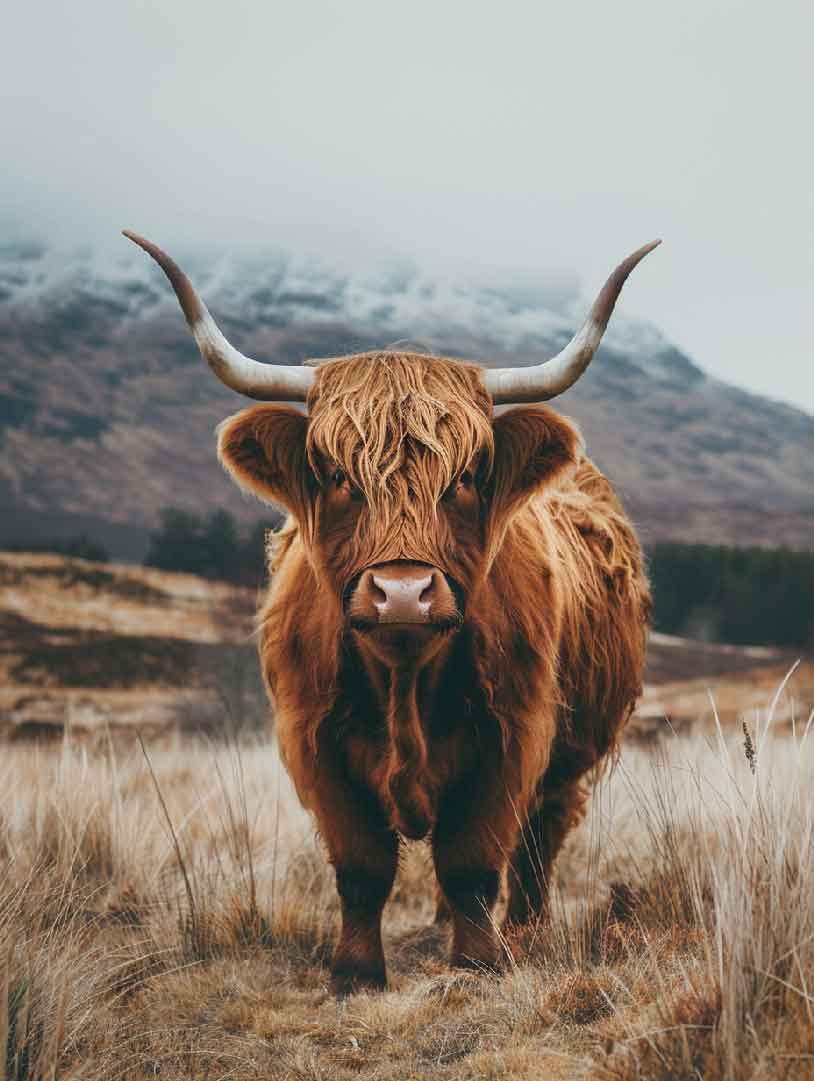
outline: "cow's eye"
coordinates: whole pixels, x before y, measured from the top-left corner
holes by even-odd
[[[470,493],[474,488],[474,483],[475,479],[473,471],[469,470],[464,470],[452,483],[444,494],[444,499],[449,500],[454,500],[457,495],[463,496],[466,493]]]
[[[345,497],[349,497],[356,502],[362,498],[360,491],[353,485],[345,471],[337,467],[333,471],[330,476],[330,482],[333,488],[337,493],[341,493]]]

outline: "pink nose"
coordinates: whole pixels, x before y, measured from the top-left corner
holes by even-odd
[[[371,591],[371,599],[374,607],[378,613],[380,623],[413,623],[429,622],[430,610],[435,591],[435,570],[415,579],[401,575],[397,577],[389,577],[370,571],[372,582]]]
[[[364,571],[360,577],[351,599],[350,608],[350,619],[371,624],[442,624],[456,620],[458,615],[455,600],[448,582],[440,570],[426,564],[396,561],[373,566]]]

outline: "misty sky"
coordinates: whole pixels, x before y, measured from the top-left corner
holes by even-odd
[[[653,321],[712,374],[814,411],[811,317],[814,295],[814,141],[811,136],[813,8],[810,3],[622,0],[614,3],[413,1],[409,5],[369,0],[205,3],[81,0],[13,5],[5,12],[0,117],[0,227],[6,236],[117,244],[119,228],[130,225],[171,249],[287,246],[342,262],[409,258],[424,268],[502,284],[565,272],[592,292],[619,258],[656,235],[666,243],[637,270],[622,299],[623,310]]]

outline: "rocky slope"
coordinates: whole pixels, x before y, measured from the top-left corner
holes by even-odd
[[[223,505],[246,521],[260,512],[227,482],[215,462],[213,427],[242,403],[205,371],[164,279],[148,259],[122,242],[121,255],[104,257],[94,251],[64,253],[33,244],[0,247],[0,543],[88,530],[123,558],[138,558],[161,508],[169,504],[197,511]],[[557,404],[580,422],[590,452],[619,487],[648,540],[667,538],[736,543],[810,545],[814,530],[811,454],[814,449],[814,417],[712,380],[652,327],[617,317],[589,374]],[[566,289],[489,288],[451,284],[404,269],[372,277],[329,270],[279,254],[262,261],[189,258],[178,252],[235,344],[254,356],[291,362],[383,345],[404,338],[433,350],[493,363],[526,363],[556,350],[569,337],[585,306]]]

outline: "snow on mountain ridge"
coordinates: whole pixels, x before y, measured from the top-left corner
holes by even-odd
[[[0,247],[0,543],[23,539],[33,531],[85,530],[106,538],[120,552],[140,556],[148,531],[165,506],[197,511],[206,506],[223,506],[246,522],[259,515],[217,467],[212,429],[242,402],[204,370],[168,284],[152,261],[122,240],[122,249],[65,251],[34,244]],[[618,312],[590,372],[555,405],[579,423],[590,454],[616,484],[646,538],[701,539],[711,542],[810,545],[812,515],[810,466],[814,418],[708,377],[652,326]],[[180,251],[176,253],[232,340],[250,354],[289,363],[408,340],[413,346],[496,364],[530,364],[557,351],[580,323],[590,303],[567,279],[530,285],[527,278],[501,285],[435,276],[405,265],[348,270],[276,251],[264,259],[230,256],[210,260]]]
[[[538,348],[546,356],[563,346],[584,318],[591,300],[560,283],[537,289],[503,283],[489,285],[434,275],[401,265],[350,271],[277,251],[265,258],[225,255],[212,262],[193,256],[181,259],[213,312],[225,324],[325,326],[339,322],[375,331],[382,336],[382,345],[408,334],[411,341],[425,343],[430,350],[455,349],[456,339],[465,342],[475,339],[504,353]],[[0,305],[25,312],[45,307],[52,311],[83,299],[109,304],[112,314],[127,320],[153,319],[176,306],[173,296],[156,266],[141,253],[114,254],[86,248],[70,251],[36,245],[0,245]],[[606,346],[638,364],[673,348],[654,325],[616,313],[605,337]]]

